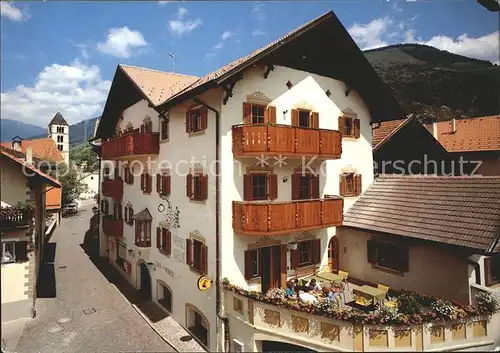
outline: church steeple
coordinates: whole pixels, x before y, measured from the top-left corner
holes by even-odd
[[[60,112],[57,112],[50,122],[48,126],[48,134],[55,142],[59,151],[60,151],[64,158],[66,164],[69,164],[69,125]]]

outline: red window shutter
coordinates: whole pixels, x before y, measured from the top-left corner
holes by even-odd
[[[299,260],[299,255],[298,250],[291,250],[290,253],[290,261],[291,263],[290,268],[294,270],[298,268]]]
[[[130,212],[129,217],[129,221],[132,225],[133,221],[133,208],[130,207],[129,210],[129,214]]]
[[[245,201],[249,201],[253,200],[252,178],[252,174],[245,174],[244,177],[244,193],[243,198]]]
[[[356,138],[360,138],[360,119],[355,119],[353,120],[354,130],[354,137]]]
[[[161,138],[164,140],[168,138],[168,123],[166,119],[164,118],[162,118],[161,121]]]
[[[118,204],[117,209],[118,207],[118,219],[121,220],[123,219],[122,208],[121,204]]]
[[[371,240],[367,240],[367,261],[372,264],[376,264],[377,262],[377,258],[376,245],[375,241]]]
[[[143,124],[141,124],[140,131],[142,133],[146,132],[145,131],[145,125]]]
[[[343,116],[339,116],[338,121],[338,130],[343,136],[345,133],[345,117]]]
[[[270,174],[268,175],[269,187],[269,197],[272,201],[273,200],[277,199],[278,195],[278,186],[277,175],[275,174]]]
[[[485,282],[485,286],[490,286],[494,284],[495,282],[493,279],[491,261],[491,257],[487,257],[489,258],[484,258],[484,272]]]
[[[171,234],[170,230],[166,230],[165,239],[166,253],[169,255],[171,255]]]
[[[281,271],[279,271],[283,274],[286,274],[287,272],[287,245],[285,244],[283,245],[281,245]]]
[[[311,127],[315,129],[318,129],[319,127],[319,113],[317,112],[312,112],[311,115]]]
[[[171,189],[171,177],[170,175],[166,175],[164,180],[165,186],[165,193],[166,195],[170,195]]]
[[[296,109],[292,109],[291,114],[291,125],[294,126],[298,126],[299,124],[299,111]]]
[[[268,109],[268,123],[271,124],[276,124],[276,107],[274,106],[268,106],[267,111]]]
[[[190,267],[192,264],[192,243],[191,239],[186,239],[186,262]]]
[[[161,193],[162,183],[162,179],[161,174],[157,174],[156,177],[156,191],[159,193]]]
[[[300,173],[296,173],[292,175],[292,180],[291,184],[292,190],[292,200],[298,200],[300,197]]]
[[[356,195],[360,195],[362,191],[362,176],[359,174],[355,174],[354,178],[355,186],[355,191]]]
[[[208,175],[206,174],[204,174],[199,177],[201,177],[202,193],[202,198],[203,200],[207,200],[208,198]]]
[[[243,124],[248,125],[252,123],[252,106],[250,103],[244,102],[243,103]]]
[[[186,193],[187,197],[192,198],[193,190],[193,176],[192,174],[188,174],[186,178]]]
[[[339,195],[342,196],[346,195],[346,188],[347,184],[346,177],[344,174],[340,174],[339,177]]]
[[[148,173],[147,176],[147,192],[151,192],[152,190],[152,175]]]
[[[133,176],[132,171],[133,170],[129,169],[129,178],[130,184],[133,184],[134,182],[134,174]]]
[[[144,174],[141,174],[141,190],[143,191],[145,190],[144,181]]]
[[[311,240],[312,256],[312,260],[313,264],[319,264],[321,261],[321,243],[320,239],[313,239],[315,240]]]
[[[168,230],[164,228],[162,228],[161,239],[162,245],[162,249],[166,254],[167,252],[167,234]]]
[[[310,175],[310,184],[311,192],[310,190],[311,198],[314,199],[319,199],[320,197],[319,174],[318,176],[318,174],[314,175]]]
[[[201,248],[201,270],[202,274],[206,275],[208,272],[208,247],[204,245],[202,245]]]
[[[208,111],[206,106],[204,104],[201,109],[201,130],[206,130],[207,128],[208,123],[207,120]]]
[[[244,268],[245,278],[246,280],[250,280],[252,277],[252,266],[254,259],[254,254],[257,252],[250,250],[248,250],[244,252],[245,262],[245,270]]]
[[[186,117],[185,121],[186,127],[186,133],[190,133],[191,132],[190,119],[190,112],[189,108],[186,112]]]
[[[163,230],[159,227],[157,227],[156,238],[156,245],[158,249],[161,249],[161,230]]]

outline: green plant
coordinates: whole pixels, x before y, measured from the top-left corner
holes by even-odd
[[[500,304],[498,299],[490,292],[480,292],[475,296],[477,303],[477,308],[479,313],[482,314],[493,314],[499,311],[500,311]]]
[[[422,306],[420,303],[416,294],[412,292],[403,292],[397,299],[398,306],[399,312],[410,315],[420,314],[422,310]]]
[[[456,319],[458,314],[458,310],[450,301],[446,301],[439,299],[433,303],[431,304],[431,308],[439,317],[443,319],[454,320]]]

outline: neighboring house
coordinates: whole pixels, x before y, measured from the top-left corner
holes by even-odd
[[[2,148],[0,173],[1,177],[1,198],[0,221],[1,243],[1,300],[2,322],[24,317],[30,317],[34,315],[36,295],[36,285],[43,248],[45,229],[45,192],[47,187],[60,188],[60,183],[35,167],[31,158],[32,154],[30,148],[26,148],[26,158],[17,157]]]
[[[469,161],[475,161],[480,162],[479,168],[475,170],[475,174],[482,175],[500,175],[500,115],[495,115],[491,116],[479,117],[465,119],[436,122],[424,125],[433,135],[456,160],[463,159]]]
[[[422,124],[418,121],[414,115],[405,119],[381,122],[373,125],[373,137],[372,142],[374,155],[375,169],[375,173],[380,174],[450,174],[454,175],[459,172],[459,168],[458,164],[453,162],[453,158]]]
[[[95,172],[89,173],[85,172],[82,167],[80,174],[80,180],[81,184],[85,185],[86,189],[81,193],[79,198],[83,200],[91,199],[98,194],[99,190],[99,172]]]
[[[344,223],[337,233],[340,248],[339,265],[342,270],[348,271],[351,278],[375,284],[381,283],[396,290],[407,289],[447,299],[452,299],[471,304],[476,286],[500,290],[500,188],[500,177],[393,176],[385,175],[379,177],[349,210],[344,215]]]
[[[273,287],[284,286],[288,278],[308,275],[323,267],[338,268],[331,255],[340,251],[336,244],[336,227],[341,225],[343,212],[349,209],[373,180],[372,137],[371,123],[402,118],[403,112],[333,12],[328,12],[276,41],[201,78],[123,65],[117,68],[95,138],[100,139],[101,173],[102,178],[100,252],[121,270],[122,274],[147,297],[158,303],[210,351],[222,351],[227,327],[218,317],[221,310],[221,278],[226,277],[238,285],[264,292]],[[255,350],[254,330],[249,323],[239,324],[233,320],[229,329],[232,338],[242,335],[250,337],[246,350]]]
[[[56,114],[50,122],[48,126],[48,137],[53,139],[54,142],[57,143],[57,149],[63,156],[64,162],[69,165],[69,148],[70,144],[69,137],[69,126],[68,124],[60,112],[57,112]]]

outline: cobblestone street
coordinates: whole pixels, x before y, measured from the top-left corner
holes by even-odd
[[[146,322],[130,303],[116,288],[91,260],[82,248],[85,232],[89,229],[92,203],[82,207],[77,215],[63,219],[60,227],[56,229],[45,249],[45,256],[39,281],[43,283],[38,294],[44,296],[38,298],[36,303],[37,317],[27,322],[15,348],[7,341],[8,350],[21,353],[45,352],[49,353],[68,352],[161,352],[175,351]]]

